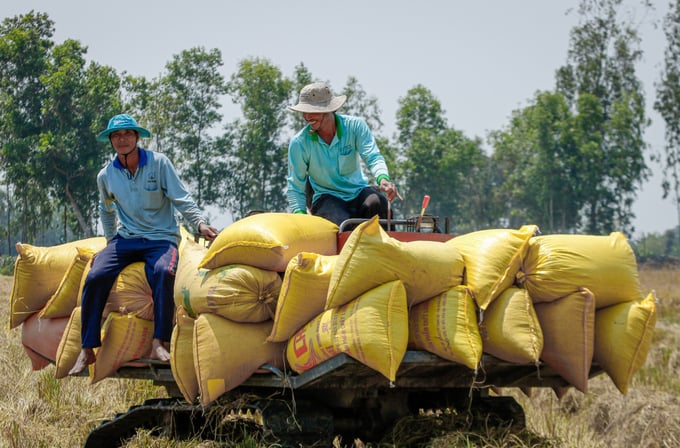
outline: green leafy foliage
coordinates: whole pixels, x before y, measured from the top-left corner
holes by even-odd
[[[225,140],[230,143],[225,146],[228,168],[230,174],[226,181],[228,195],[222,204],[232,209],[236,218],[244,217],[251,210],[286,211],[285,187],[287,168],[287,144],[282,137],[282,126],[285,122],[286,105],[292,90],[292,82],[284,78],[280,70],[268,60],[257,58],[243,60],[240,64],[238,72],[234,74],[228,84],[228,91],[241,109],[244,119],[236,121],[229,126]]]
[[[654,104],[654,109],[662,116],[665,123],[665,139],[666,143],[662,160],[663,174],[664,175],[662,185],[664,193],[664,198],[671,196],[675,203],[680,221],[680,1],[670,2],[670,9],[664,21],[664,30],[667,41],[667,46],[664,53],[663,69],[660,80],[656,86],[657,99]],[[680,226],[678,226],[677,237],[680,240]]]
[[[554,233],[571,231],[577,228],[582,200],[578,182],[572,181],[582,170],[580,157],[576,153],[574,130],[576,125],[576,119],[570,111],[564,95],[554,92],[538,92],[529,107],[513,112],[508,128],[491,134],[490,139],[495,149],[493,159],[498,170],[500,183],[496,191],[501,202],[507,205],[509,226],[515,228],[527,223],[537,223],[544,232]]]
[[[576,153],[582,163],[577,179],[583,200],[580,216],[582,229],[588,233],[601,234],[616,230],[632,233],[633,202],[642,184],[650,175],[643,154],[648,148],[641,135],[650,122],[646,117],[643,91],[635,70],[636,64],[642,56],[639,46],[640,40],[631,21],[620,18],[622,0],[582,0],[579,9],[582,22],[572,30],[567,64],[557,71],[557,90],[563,94],[576,116]]]
[[[219,112],[221,96],[227,92],[223,76],[218,71],[223,64],[220,51],[216,49],[208,51],[200,47],[184,51],[174,57],[166,66],[167,73],[160,81],[160,95],[165,103],[163,116],[167,118],[165,138],[168,142],[165,146],[180,175],[192,188],[197,205],[217,203],[217,192],[226,173],[226,166],[224,160],[220,160],[220,149],[212,132],[221,121],[222,116]]]
[[[300,114],[288,111],[304,85],[317,80],[302,61],[288,78],[267,58],[245,58],[226,82],[220,50],[195,47],[173,56],[159,76],[151,79],[116,72],[113,68],[86,61],[87,47],[75,40],[53,43],[54,24],[46,14],[32,12],[4,20],[0,28],[0,159],[2,167],[1,251],[11,252],[15,240],[55,242],[94,233],[97,221],[96,173],[112,156],[111,148],[94,140],[113,113],[128,112],[153,133],[151,139],[142,143],[169,156],[200,206],[210,206],[237,219],[253,210],[286,211],[287,146],[290,136],[306,125]],[[621,19],[622,0],[582,0],[578,9],[580,23],[572,29],[567,63],[556,71],[556,89],[537,93],[526,106],[513,112],[506,127],[489,132],[487,141],[467,136],[446,121],[446,113],[436,95],[420,83],[399,97],[394,138],[381,135],[384,124],[378,99],[366,92],[354,75],[336,93],[348,96],[341,113],[364,117],[371,128],[404,200],[392,203],[393,217],[418,215],[424,194],[432,197],[427,213],[450,218],[454,234],[485,228],[538,224],[544,233],[575,232],[602,234],[615,230],[632,233],[632,205],[650,170],[645,163],[648,146],[642,135],[649,122],[645,114],[644,93],[635,68],[642,55],[633,21]],[[678,69],[678,5],[674,3],[664,25],[669,44],[655,106],[667,123],[664,192],[678,197],[678,144],[680,133],[676,96]],[[241,117],[225,124],[221,112],[225,96],[240,107]]]

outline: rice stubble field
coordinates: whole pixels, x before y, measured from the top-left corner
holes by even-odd
[[[503,394],[513,395],[525,410],[527,424],[526,431],[490,427],[474,431],[457,426],[454,418],[446,415],[418,416],[400,421],[377,447],[514,447],[614,448],[643,447],[680,447],[680,265],[641,264],[639,268],[642,291],[655,290],[657,299],[657,323],[651,349],[645,364],[634,376],[627,395],[621,394],[605,374],[590,380],[586,394],[571,389],[560,398],[550,389],[536,389],[525,391],[504,388]],[[167,396],[165,390],[147,381],[109,378],[91,386],[86,378],[54,379],[54,365],[34,372],[21,344],[21,328],[8,330],[9,300],[13,277],[0,275],[0,318],[6,330],[0,333],[0,438],[0,447],[81,447],[89,432],[101,422],[147,399]],[[177,441],[153,436],[147,431],[141,431],[124,446],[131,447],[196,447],[239,446],[256,448],[278,446],[256,436],[236,444],[226,444],[212,441],[194,440]],[[335,440],[337,447],[364,447],[371,446],[359,441]]]

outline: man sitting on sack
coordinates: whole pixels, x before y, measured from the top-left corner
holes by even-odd
[[[181,236],[176,216],[178,210],[206,240],[213,240],[219,231],[209,224],[179,178],[172,163],[165,155],[139,147],[140,137],[150,138],[150,132],[139,125],[130,115],[121,114],[110,118],[107,129],[98,134],[97,141],[110,143],[116,153],[116,157],[98,173],[97,182],[100,198],[99,208],[105,237],[108,242],[105,248],[95,255],[85,281],[81,301],[82,349],[69,375],[77,375],[96,360],[94,348],[101,345],[101,322],[104,308],[113,284],[123,268],[137,261],[144,261],[146,276],[151,288],[154,307],[154,331],[150,357],[164,361],[170,361],[168,347],[173,327],[174,307],[174,284],[178,258],[178,246]]]

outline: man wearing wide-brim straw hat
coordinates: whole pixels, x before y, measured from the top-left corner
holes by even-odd
[[[299,94],[298,104],[289,107],[291,111],[301,112],[307,125],[290,140],[288,156],[289,166],[287,196],[290,209],[294,213],[308,213],[323,217],[339,225],[348,218],[371,218],[377,214],[382,219],[387,218],[388,202],[399,196],[395,185],[390,179],[388,169],[374,138],[364,119],[335,113],[346,102],[346,95],[334,96],[329,86],[323,83],[313,83],[304,87]],[[370,186],[361,168],[360,159],[364,162],[376,182],[377,186]],[[307,181],[313,191],[311,206],[308,211],[305,193]]]

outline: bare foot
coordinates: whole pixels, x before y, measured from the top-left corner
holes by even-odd
[[[78,375],[83,372],[85,368],[96,361],[96,356],[92,348],[83,348],[80,353],[75,363],[75,364],[69,372],[68,375]]]
[[[153,339],[152,344],[150,355],[150,359],[156,359],[161,361],[166,362],[170,361],[170,354],[168,350],[160,339]]]

